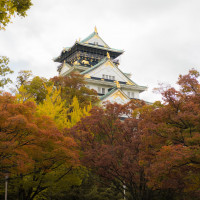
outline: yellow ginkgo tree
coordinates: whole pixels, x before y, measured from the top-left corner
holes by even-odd
[[[67,99],[62,101],[61,97],[60,92],[61,94],[61,88],[57,88],[52,85],[53,86],[48,86],[44,85],[47,91],[47,94],[45,100],[37,106],[37,114],[39,115],[43,115],[48,116],[55,121],[59,129],[68,128],[70,128],[74,126],[82,117],[90,115],[89,114],[90,109],[91,111],[91,104],[86,107],[82,108],[80,108],[78,100],[75,96],[73,99],[72,104],[68,107],[66,107],[66,103]]]
[[[76,96],[74,97],[73,98],[72,104],[71,104],[69,109],[72,111],[68,112],[67,128],[69,128],[73,127],[76,123],[80,121],[82,117],[88,116],[90,115],[89,112],[90,111],[92,107],[91,103],[87,106],[82,109],[80,108],[78,100]]]

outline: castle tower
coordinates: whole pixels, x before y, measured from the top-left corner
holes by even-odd
[[[99,35],[95,26],[95,31],[82,41],[76,41],[72,47],[67,47],[63,49],[59,57],[55,58],[54,61],[61,63],[58,67],[58,71],[60,76],[66,76],[71,73],[76,71],[83,75],[86,79],[87,85],[88,88],[96,90],[100,99],[103,103],[105,101],[116,102],[122,104],[126,103],[134,98],[139,100],[139,94],[148,88],[147,87],[138,85],[130,79],[130,74],[123,73],[119,68],[119,60],[116,59],[125,51],[122,50],[114,49],[108,46]]]

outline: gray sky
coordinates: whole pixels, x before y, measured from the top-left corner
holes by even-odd
[[[138,84],[148,86],[148,91],[141,94],[141,98],[148,101],[160,100],[160,96],[152,93],[152,89],[158,86],[158,83],[168,83],[172,85],[176,83],[179,74],[186,74],[191,67],[199,70],[200,56],[198,55],[200,51],[200,0],[72,0],[33,0],[33,7],[29,10],[27,18],[21,18],[17,17],[13,19],[13,23],[7,26],[6,31],[0,31],[0,55],[7,55],[10,59],[10,66],[16,73],[21,70],[32,70],[33,74],[49,78],[58,74],[56,70],[58,64],[53,62],[52,58],[58,56],[63,48],[74,44],[75,40],[80,38],[83,39],[93,32],[95,24],[99,34],[110,47],[126,50],[121,57],[120,70],[132,73],[132,80]]]

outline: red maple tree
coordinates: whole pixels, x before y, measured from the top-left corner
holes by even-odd
[[[143,146],[143,155],[141,161],[145,167],[145,171],[148,177],[149,185],[157,189],[169,189],[174,190],[178,193],[187,194],[191,197],[191,192],[198,196],[200,185],[200,92],[199,73],[195,70],[190,70],[188,75],[179,76],[178,84],[180,89],[170,88],[166,90],[162,88],[160,90],[163,96],[164,104],[155,104],[150,108],[145,110],[141,110],[141,118],[140,127],[143,134],[142,142]]]

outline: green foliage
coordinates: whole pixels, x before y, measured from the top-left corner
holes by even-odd
[[[32,75],[31,71],[21,71],[20,70],[19,75],[17,78],[18,85],[17,86],[18,90],[16,94],[17,98],[21,101],[34,100],[37,104],[42,103],[45,98],[47,93],[48,93],[45,87],[45,85],[49,86],[52,85],[52,82],[42,77],[36,76],[31,79]]]
[[[65,192],[62,198],[59,194],[56,198],[56,196],[53,198],[51,199],[60,200],[69,200],[73,199],[80,200],[121,200],[123,199],[123,195],[119,193],[115,187],[111,184],[103,180],[94,173],[88,171],[88,173],[86,173],[82,180],[82,183],[79,185],[75,185],[71,187],[69,191]]]
[[[32,71],[28,70],[23,70],[19,72],[17,78],[17,84],[18,82],[17,87],[18,88],[22,85],[26,85],[28,82],[30,78],[30,77],[34,76],[32,75]]]
[[[11,17],[16,15],[14,14],[16,14],[20,16],[24,17],[26,16],[26,12],[32,5],[31,0],[1,0],[0,3],[0,30],[5,28],[7,25],[7,24],[11,22]]]
[[[32,94],[28,93],[25,87],[23,86],[25,85],[21,85],[19,89],[18,87],[18,90],[16,94],[17,101],[20,103],[26,102],[29,101],[35,102],[35,99]]]
[[[9,68],[8,63],[9,63],[9,59],[8,58],[4,56],[0,56],[0,88],[3,87],[8,83],[12,83],[11,79],[10,78],[6,78],[7,75],[13,73],[13,71]]]

